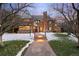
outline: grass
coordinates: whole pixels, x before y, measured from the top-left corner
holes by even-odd
[[[67,39],[69,36],[66,34],[56,33],[58,34],[53,34],[60,39]]]
[[[53,40],[49,41],[49,43],[52,48],[58,56],[79,56],[79,49],[74,46],[76,46],[76,42],[75,42],[71,40],[69,40],[67,35],[60,34],[56,34],[56,36],[60,37],[58,39],[60,40]]]
[[[4,43],[5,47],[1,48],[0,49],[0,56],[15,56],[21,49],[25,44],[29,42],[29,41],[18,40],[14,40],[12,41],[5,41]]]

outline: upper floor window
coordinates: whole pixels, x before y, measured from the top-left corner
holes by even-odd
[[[49,24],[53,23],[51,22],[53,21],[49,21]]]

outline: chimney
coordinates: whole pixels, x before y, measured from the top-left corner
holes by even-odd
[[[46,11],[44,12],[43,13],[43,18],[47,18],[48,16],[47,15],[47,11]]]

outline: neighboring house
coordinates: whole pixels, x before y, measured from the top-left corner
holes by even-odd
[[[45,12],[44,11],[43,16],[39,17],[34,17],[34,16],[31,18],[24,18],[17,21],[18,23],[18,27],[17,25],[16,29],[14,27],[14,31],[17,29],[18,29],[18,33],[22,33],[35,32],[61,32],[61,30],[59,26],[55,23],[55,21],[50,18],[47,14],[47,12]]]

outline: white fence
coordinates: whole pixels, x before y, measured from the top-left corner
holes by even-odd
[[[4,33],[2,37],[3,41],[16,40],[29,40],[29,41],[34,39],[34,33],[29,34],[31,33],[24,34],[16,33],[18,34],[14,33]],[[48,32],[46,34],[47,39],[50,40],[57,40],[59,38],[54,35],[56,33]],[[78,39],[72,35],[70,35],[69,38],[70,40],[74,40],[74,41],[78,42]],[[45,35],[45,33],[38,33],[41,34]],[[61,34],[63,34],[62,32]]]
[[[33,40],[34,38],[34,33],[29,34],[31,33],[24,34],[21,34],[17,33],[19,34],[13,33],[4,33],[2,37],[3,41],[14,40]],[[58,38],[52,34],[55,34],[53,33],[46,33],[46,34],[47,39],[50,40]],[[45,33],[38,33],[41,34],[45,34]]]
[[[22,34],[10,33],[4,33],[2,37],[3,41],[14,40],[32,40],[34,37],[33,33],[29,34],[30,33],[26,34]]]

